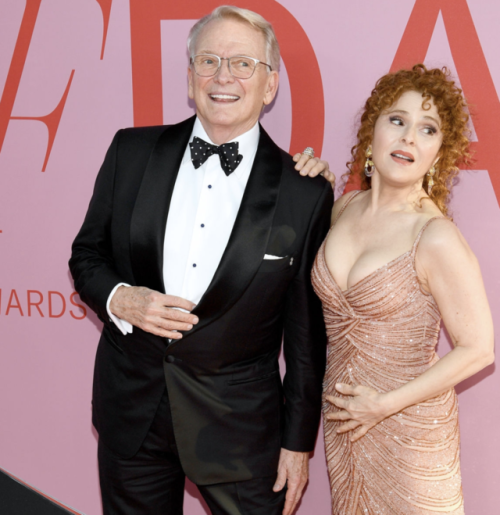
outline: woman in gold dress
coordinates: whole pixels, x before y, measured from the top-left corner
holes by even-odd
[[[324,433],[334,515],[395,514],[402,515],[447,513],[464,514],[460,472],[458,410],[454,386],[493,362],[493,333],[492,320],[477,260],[455,225],[447,216],[447,203],[453,178],[458,172],[458,166],[468,162],[467,108],[460,89],[452,81],[446,71],[417,65],[411,70],[404,70],[381,77],[367,101],[349,167],[351,176],[362,175],[362,190],[348,193],[334,204],[331,229],[319,252],[312,273],[313,285],[322,302],[329,340],[328,361],[324,385]],[[435,351],[442,317],[455,348],[440,360]]]

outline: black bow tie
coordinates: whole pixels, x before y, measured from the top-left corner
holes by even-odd
[[[238,166],[243,158],[243,156],[238,154],[239,142],[233,142],[227,143],[219,146],[213,145],[197,137],[194,137],[193,142],[189,144],[190,146],[192,162],[196,170],[212,155],[219,154],[221,166],[227,176],[229,176]]]

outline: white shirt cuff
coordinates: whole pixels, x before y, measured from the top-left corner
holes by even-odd
[[[117,327],[122,333],[124,335],[129,334],[133,332],[133,326],[128,322],[119,318],[111,313],[109,306],[110,306],[110,302],[117,289],[121,286],[131,287],[130,285],[125,283],[118,283],[113,289],[107,299],[106,308],[108,315],[110,319]]]

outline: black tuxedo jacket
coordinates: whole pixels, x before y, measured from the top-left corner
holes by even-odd
[[[320,302],[311,288],[310,273],[316,253],[327,232],[333,200],[332,187],[322,178],[302,178],[295,170],[291,157],[275,145],[262,127],[255,160],[229,242],[210,286],[193,312],[201,321],[179,341],[170,342],[134,327],[132,334],[123,336],[106,315],[106,301],[115,284],[123,282],[163,292],[163,244],[170,201],[180,164],[194,124],[194,117],[176,125],[127,129],[117,132],[100,170],[85,221],[73,244],[70,267],[78,294],[105,322],[96,357],[93,390],[93,422],[104,444],[123,458],[135,455],[148,431],[167,383],[178,453],[187,476],[198,485],[265,477],[276,473],[280,447],[303,452],[313,450],[320,416],[321,390],[325,365],[326,337]],[[282,385],[277,363],[283,336],[286,374]],[[264,254],[284,257],[278,260],[264,260]]]

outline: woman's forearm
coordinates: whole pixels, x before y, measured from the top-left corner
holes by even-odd
[[[475,348],[457,346],[421,375],[402,386],[384,395],[384,402],[390,416],[406,408],[437,396],[453,387],[457,384],[478,372],[493,362],[493,353],[484,353]]]

